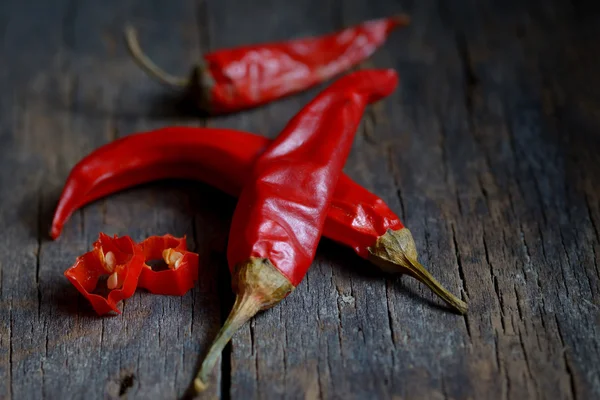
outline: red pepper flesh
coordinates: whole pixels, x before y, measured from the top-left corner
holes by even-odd
[[[196,391],[202,391],[218,357],[235,332],[257,312],[274,306],[289,294],[303,279],[314,258],[333,195],[365,108],[369,104],[389,95],[397,87],[398,77],[394,70],[363,70],[344,76],[328,87],[298,113],[254,163],[251,174],[240,195],[231,224],[227,254],[236,300],[231,312],[209,350],[194,383]]]
[[[139,243],[142,249],[146,262],[139,278],[138,287],[146,289],[152,293],[161,295],[182,296],[190,290],[198,279],[198,254],[187,251],[186,237],[177,238],[169,234],[162,236],[152,236]],[[147,264],[147,260],[160,260],[163,259],[169,265],[169,269],[158,271],[153,270],[151,266]]]
[[[398,77],[394,70],[363,70],[341,78],[326,89],[296,115],[253,165],[253,173],[241,193],[231,226],[228,250],[229,267],[232,272],[235,266],[249,257],[268,258],[277,270],[283,273],[293,286],[297,286],[303,278],[313,259],[333,194],[366,105],[389,95],[397,87]]]
[[[391,31],[398,27],[408,25],[410,18],[403,14],[385,18],[367,21],[340,31],[319,37],[312,37],[280,42],[244,46],[217,51],[204,55],[202,64],[194,68],[190,80],[172,77],[162,71],[143,54],[139,46],[133,28],[126,29],[126,39],[133,57],[143,69],[156,78],[169,85],[188,87],[197,99],[199,107],[210,113],[228,113],[257,106],[306,89],[337,75],[366,59],[379,47],[383,44]]]
[[[74,265],[66,270],[64,274],[77,289],[92,305],[97,314],[102,315],[113,311],[120,314],[117,304],[121,300],[131,297],[135,291],[144,261],[144,256],[140,247],[133,242],[128,236],[110,238],[107,234],[100,233],[98,239],[93,245],[93,250],[78,257]],[[110,291],[106,297],[91,292],[97,287],[100,276],[109,275],[116,277],[116,288]]]
[[[245,132],[225,129],[184,127],[170,127],[144,133],[133,134],[116,140],[101,147],[82,159],[72,170],[65,185],[55,212],[50,235],[54,240],[59,236],[65,223],[74,211],[96,200],[133,186],[162,179],[188,179],[201,181],[217,188],[233,196],[238,196],[257,157],[262,154],[271,141],[267,138]],[[363,259],[368,257],[368,248],[388,230],[398,230],[403,228],[401,221],[380,198],[362,187],[343,174],[337,184],[324,229],[324,235],[354,249]]]
[[[211,185],[233,196],[238,196],[257,157],[262,154],[270,142],[267,138],[245,132],[225,129],[186,127],[170,127],[148,132],[129,135],[102,146],[81,160],[72,170],[65,185],[55,212],[50,235],[54,240],[59,236],[66,221],[75,210],[93,201],[133,186],[161,179],[175,178],[197,180]],[[427,285],[454,308],[463,313],[467,310],[466,304],[443,289],[441,285],[421,267],[421,272],[415,271],[417,259],[416,249],[409,231],[384,201],[343,174],[339,179],[322,233],[327,237],[354,249],[358,255],[369,260],[388,272],[405,273],[415,277]]]

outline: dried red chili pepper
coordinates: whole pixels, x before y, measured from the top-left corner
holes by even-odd
[[[364,70],[344,76],[322,92],[298,113],[254,163],[250,177],[242,189],[232,220],[227,255],[236,301],[230,314],[209,350],[194,383],[197,392],[204,390],[209,375],[223,349],[238,329],[259,311],[273,307],[291,293],[304,277],[314,258],[326,219],[329,206],[366,105],[389,95],[397,87],[398,77],[394,70]]]
[[[217,51],[203,56],[203,61],[193,69],[189,79],[172,77],[156,66],[140,49],[134,29],[129,26],[126,30],[126,38],[129,49],[134,59],[147,73],[168,85],[188,88],[200,108],[210,113],[227,113],[257,106],[306,89],[341,73],[369,57],[378,47],[382,45],[391,31],[398,27],[407,25],[410,20],[408,16],[401,14],[392,17],[368,21],[328,35],[281,42],[252,45]]]
[[[135,291],[144,261],[144,257],[141,247],[137,245],[127,236],[112,238],[101,232],[98,239],[93,245],[93,250],[78,257],[74,265],[65,271],[65,275],[81,294],[89,300],[97,314],[102,315],[114,311],[120,314],[117,304],[121,300],[131,297]],[[110,291],[106,297],[92,293],[97,286],[100,277],[108,275],[107,286]]]
[[[151,236],[140,243],[146,261],[139,278],[138,287],[146,289],[155,294],[178,296],[182,296],[193,287],[198,278],[198,254],[187,251],[186,237],[177,238],[169,234],[162,236]],[[148,263],[149,260],[162,260],[167,264],[168,269],[160,271],[155,271]]]
[[[132,134],[109,143],[94,151],[79,162],[70,173],[57,206],[50,235],[55,240],[60,234],[64,224],[75,210],[95,200],[136,185],[162,179],[173,178],[197,180],[210,184],[231,195],[238,196],[255,160],[271,142],[267,138],[240,131],[213,128],[171,127],[145,133]],[[338,181],[334,197],[331,202],[323,234],[327,237],[354,249],[358,255],[369,260],[389,272],[408,274],[423,282],[452,307],[462,313],[466,312],[467,305],[444,289],[438,281],[433,278],[417,260],[417,252],[411,233],[382,200],[344,175]]]

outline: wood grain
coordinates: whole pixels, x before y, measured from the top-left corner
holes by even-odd
[[[165,69],[184,76],[203,52],[245,44],[320,34],[371,18],[407,11],[414,18],[410,28],[398,32],[362,67],[394,67],[401,75],[401,89],[366,112],[345,172],[384,199],[414,233],[421,260],[444,285],[468,302],[471,310],[465,318],[452,313],[416,280],[384,276],[348,250],[324,239],[308,276],[286,301],[254,318],[234,338],[215,370],[213,384],[201,398],[491,399],[588,399],[600,397],[600,190],[600,77],[600,9],[588,1],[419,1],[357,0],[333,1],[215,0],[98,2],[9,0],[0,3],[0,246],[0,399],[74,398],[188,398],[188,386],[201,358],[227,315],[232,299],[225,259],[226,237],[235,200],[202,184],[176,181],[160,182],[135,188],[88,205],[72,217],[59,241],[50,242],[47,233],[54,206],[70,168],[91,150],[120,136],[168,125],[215,126],[249,130],[272,138],[323,86],[263,107],[230,116],[206,119],[182,104],[178,94],[151,81],[127,56],[121,34],[126,21],[137,26],[143,48]],[[100,231],[142,238],[157,233],[187,234],[190,246],[200,253],[202,280],[183,298],[153,296],[141,291],[123,303],[123,315],[100,319],[61,275],[78,255],[88,250]]]

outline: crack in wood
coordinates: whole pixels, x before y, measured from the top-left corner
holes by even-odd
[[[445,377],[443,374],[440,379],[441,383],[441,391],[444,399],[450,399],[450,397],[448,394],[446,381],[445,383]]]
[[[13,372],[14,362],[13,358],[14,352],[14,348],[13,350],[14,345],[13,334],[14,330],[13,305],[13,300],[12,295],[10,299],[9,312],[9,371],[8,375],[9,383],[9,387],[10,399],[14,399],[14,388],[15,382],[13,379]]]
[[[471,54],[468,41],[464,32],[459,29],[455,29],[455,40],[457,51],[462,69],[464,102],[467,115],[467,130],[474,139],[474,143],[481,151],[484,163],[488,171],[494,171],[490,159],[489,152],[485,151],[485,147],[477,130],[475,124],[475,98],[481,86],[480,81],[476,73]],[[491,212],[490,203],[487,192],[479,174],[477,174],[479,185],[489,211]],[[492,178],[496,183],[496,176],[492,174]]]
[[[158,343],[158,347],[160,350],[163,346],[162,339],[162,325],[161,322],[157,323],[157,331]],[[165,321],[165,303],[161,301],[160,306],[160,311],[161,315],[159,321]]]
[[[233,297],[230,284],[231,280],[229,271],[226,267],[227,264],[223,262],[218,262],[216,267],[219,267],[216,273],[217,283],[217,296],[220,301],[220,316],[219,325],[222,326],[227,319],[230,310],[233,305]],[[221,378],[220,394],[223,399],[229,399],[231,387],[231,359],[233,355],[232,344],[235,338],[224,347],[220,360],[220,380]],[[251,327],[253,323],[254,319],[246,324]],[[254,343],[252,340],[252,354],[254,354]],[[251,329],[251,334],[254,334]],[[217,334],[214,332],[213,336]]]
[[[546,252],[546,246],[544,242],[544,237],[540,226],[539,224],[537,225],[540,241],[540,249],[541,247],[543,257],[546,263],[549,264],[550,262]],[[541,281],[538,273],[536,271],[537,284],[540,290],[540,293],[544,294],[543,293]],[[542,295],[542,304],[544,307],[544,312],[545,310],[545,305],[544,300]],[[522,230],[522,225],[521,228]]]
[[[591,248],[593,255],[593,260],[596,272],[598,277],[600,278],[600,270],[599,266],[598,261],[596,250],[594,245],[592,245]]]
[[[468,302],[470,296],[466,284],[466,280],[462,263],[462,261],[458,244],[456,237],[456,233],[455,228],[453,223],[451,223],[450,226],[451,227],[455,258],[458,268],[459,277],[461,282],[461,297],[463,301]],[[468,316],[464,313],[463,318],[468,336],[471,342],[473,340]]]
[[[255,366],[254,364],[255,369],[255,373],[257,381],[259,381],[260,380],[258,355],[257,345],[255,337],[255,319],[252,319],[249,324],[250,334],[252,352],[252,356],[254,357]]]
[[[593,228],[597,242],[600,242],[600,232],[597,224],[595,219],[593,218],[591,205],[590,204],[589,196],[586,192],[583,197],[584,197],[585,202],[589,219]]]
[[[516,285],[513,285],[513,290],[515,294],[517,308],[519,320],[522,322],[525,322],[523,318],[524,314],[521,303],[522,301],[521,297],[516,287]],[[528,325],[524,324],[525,329],[527,330],[527,326]]]
[[[101,322],[100,343],[100,350],[102,353],[104,349],[104,345],[105,337],[104,339],[105,329],[105,321],[104,318]]]
[[[316,381],[317,379],[317,384],[319,399],[323,399],[325,398],[323,392],[323,386],[321,381],[321,377],[324,375],[321,372],[320,362],[317,361],[316,366],[317,376]]]
[[[567,374],[569,380],[569,384],[571,392],[570,394],[574,400],[577,400],[577,392],[576,387],[573,370],[568,358],[567,353],[568,347],[564,339],[558,316],[555,313],[554,317],[558,335],[560,342],[562,346],[562,352],[561,350],[563,361],[565,366],[565,370]]]
[[[406,221],[406,213],[404,201],[401,190],[400,185],[399,176],[398,178],[396,170],[394,167],[395,163],[393,157],[393,145],[389,144],[386,145],[384,150],[387,155],[388,162],[387,163],[387,167],[392,177],[392,182],[396,190],[396,195],[400,204],[401,217],[402,221]]]
[[[390,305],[391,304],[391,300],[390,300],[388,291],[389,289],[389,279],[386,279],[385,287],[386,301],[387,306],[388,326],[391,340],[394,347],[396,347],[396,336],[394,331],[393,322],[393,318]]]
[[[285,344],[281,351],[282,356],[283,368],[283,381],[286,382],[288,378],[288,370],[287,349],[290,348],[287,334],[289,331],[288,327],[287,322],[283,317],[282,312],[283,312],[282,307],[278,307],[278,320],[279,318],[278,324],[279,326],[283,325],[284,329],[283,330],[283,336]],[[309,281],[306,278],[305,281]]]
[[[508,383],[508,377],[504,370],[503,365],[502,359],[499,347],[499,337],[498,339],[499,332],[496,331],[494,335],[494,349],[496,365],[499,374],[503,379],[503,390],[501,394],[503,399],[507,399],[508,388],[509,384]]]
[[[486,206],[488,210],[488,214],[490,214],[491,219],[494,220],[494,215],[492,212],[491,202],[489,196],[488,190],[486,189],[480,174],[477,174],[477,180],[480,191],[483,197],[486,204]]]
[[[464,101],[470,118],[474,113],[474,102],[475,92],[479,86],[479,80],[475,71],[472,58],[469,49],[469,45],[463,31],[457,30],[455,32],[455,40],[458,53],[462,66],[465,91],[465,97]]]
[[[589,220],[593,228],[594,234],[595,232],[596,243],[600,243],[600,232],[595,219],[593,218],[592,211],[588,194],[585,193],[584,197]],[[590,247],[591,247],[593,254],[593,259],[596,273],[598,278],[600,278],[600,270],[597,258],[595,246],[593,243]]]
[[[541,213],[543,220],[544,224],[548,227],[549,220],[545,206],[544,201],[544,197],[541,190],[539,186],[539,182],[537,178],[533,172],[532,168],[530,164],[527,165],[527,170],[530,176],[533,180],[533,188],[535,192],[538,199],[538,204],[540,205],[539,209]]]
[[[564,288],[566,292],[567,298],[571,297],[569,286],[567,283],[568,282],[567,278],[565,274],[565,270],[562,265],[562,263],[559,263],[561,275],[562,277],[562,285]],[[568,253],[564,242],[564,238],[561,227],[558,227],[560,240],[561,242],[562,249],[567,261],[567,263],[570,267],[572,265],[569,254]]]
[[[536,398],[540,398],[539,388],[537,380],[535,378],[536,375],[533,373],[530,362],[529,357],[526,350],[525,343],[522,332],[519,329],[519,341],[525,362],[526,369],[529,379],[533,383],[534,389],[536,393]]]
[[[118,392],[120,397],[122,397],[126,395],[129,390],[133,387],[136,378],[134,373],[129,373],[122,377],[120,381],[119,392]]]
[[[42,323],[42,295],[40,274],[41,270],[42,235],[44,234],[43,223],[43,193],[40,188],[38,192],[37,217],[37,236],[36,259],[36,271],[35,280],[37,293],[38,311],[37,315],[38,323],[44,327],[47,327],[46,317]],[[43,352],[44,356],[40,361],[41,389],[42,399],[46,398],[46,384],[45,386],[46,373],[44,365],[48,355],[48,333],[45,336]]]
[[[337,307],[338,315],[338,322],[337,326],[338,332],[338,341],[340,353],[341,354],[343,353],[342,338],[343,323],[342,322],[342,311],[339,299],[340,296],[339,289],[338,290],[336,296],[335,302]],[[337,284],[336,286],[333,281],[334,273],[332,270],[331,275],[331,282],[332,286],[337,288]]]
[[[561,228],[560,232],[564,251],[567,257],[568,262],[570,266],[571,265],[573,273],[579,270],[579,268],[583,267],[587,264],[580,258],[579,252],[576,250],[573,252],[576,258],[577,264],[573,264],[570,256],[565,244],[564,243],[563,231]],[[594,290],[594,285],[591,278],[588,273],[588,268],[583,268],[583,272],[587,280],[588,287],[589,291],[589,296],[593,298]],[[595,252],[593,244],[590,246],[593,252],[594,250]],[[580,282],[580,279],[575,279],[579,282]],[[596,260],[593,261],[596,263]],[[586,248],[589,246],[585,246]]]
[[[498,300],[500,313],[500,320],[502,328],[504,335],[506,332],[506,325],[505,318],[504,301],[502,295],[500,291],[498,279],[494,271],[493,266],[490,259],[489,250],[486,237],[487,237],[485,228],[484,227],[482,236],[482,240],[484,251],[486,264],[488,265],[488,268],[496,296]]]

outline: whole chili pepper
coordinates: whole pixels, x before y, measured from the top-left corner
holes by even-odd
[[[236,301],[230,314],[213,343],[194,382],[197,391],[204,390],[209,375],[223,349],[238,329],[258,312],[272,307],[281,301],[301,282],[313,260],[320,239],[330,203],[366,105],[390,94],[397,87],[398,77],[394,70],[363,70],[341,78],[322,92],[296,115],[254,163],[250,178],[243,187],[232,220],[227,255]]]
[[[187,251],[186,237],[177,238],[169,234],[162,236],[151,236],[140,243],[146,262],[139,278],[138,287],[146,289],[152,293],[164,295],[181,296],[190,290],[194,285],[198,278],[198,254]],[[163,259],[169,268],[161,271],[155,271],[147,262],[150,260],[159,260]]]
[[[65,185],[55,212],[50,235],[55,240],[60,234],[64,224],[75,210],[95,200],[136,185],[166,178],[190,179],[205,182],[233,196],[238,196],[244,183],[248,181],[250,171],[257,157],[262,154],[270,142],[267,138],[240,131],[213,128],[171,127],[148,132],[129,135],[102,146],[81,160],[72,170]],[[421,281],[455,309],[462,313],[466,312],[467,305],[444,289],[438,281],[418,262],[415,244],[410,232],[384,201],[343,174],[338,182],[328,213],[323,233],[326,237],[354,249],[359,256],[366,258],[386,271],[407,274]]]
[[[205,54],[201,63],[193,68],[189,79],[173,77],[163,71],[144,55],[138,43],[135,31],[132,27],[127,27],[125,33],[127,44],[134,60],[150,75],[170,86],[187,88],[201,110],[214,114],[232,112],[257,106],[306,89],[339,74],[366,59],[384,42],[391,31],[398,27],[408,25],[410,18],[406,15],[402,14],[386,18],[368,21],[328,35],[280,42],[252,45],[227,49]]]
[[[74,265],[66,270],[64,274],[83,296],[89,300],[97,314],[102,315],[114,311],[120,314],[117,304],[121,300],[131,297],[135,291],[144,261],[144,255],[140,246],[135,244],[128,236],[110,238],[105,233],[100,233],[98,239],[93,245],[93,250],[78,257]],[[108,275],[107,286],[110,291],[106,297],[91,292],[97,287],[100,276]]]

